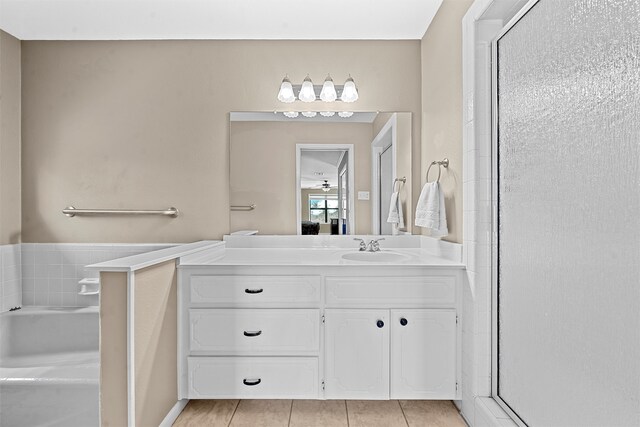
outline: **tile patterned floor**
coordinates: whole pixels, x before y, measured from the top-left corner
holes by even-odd
[[[191,400],[173,425],[177,427],[305,427],[465,427],[466,425],[452,402],[419,400],[415,401],[393,401],[291,400]]]

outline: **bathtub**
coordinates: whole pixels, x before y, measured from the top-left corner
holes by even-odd
[[[99,326],[98,307],[70,308],[36,307],[26,307],[19,310],[0,314],[0,427],[27,426],[93,427],[99,425]]]

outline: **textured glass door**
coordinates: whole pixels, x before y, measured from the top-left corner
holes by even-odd
[[[640,0],[540,0],[500,35],[495,45],[497,60],[497,127],[494,159],[497,163],[498,234],[497,267],[497,398],[529,426],[640,426]]]

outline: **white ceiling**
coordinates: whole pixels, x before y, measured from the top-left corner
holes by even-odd
[[[0,0],[0,28],[22,40],[119,40],[142,39],[292,39],[296,40],[387,39],[421,39],[443,0],[194,0]]]
[[[328,181],[332,188],[336,188],[338,180],[338,166],[344,150],[305,150],[301,152],[300,163],[301,188],[305,189],[314,188],[320,189],[324,179]]]

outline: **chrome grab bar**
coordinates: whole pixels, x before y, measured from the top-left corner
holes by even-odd
[[[179,213],[178,209],[174,207],[171,207],[164,210],[133,210],[111,209],[78,209],[73,206],[69,206],[62,210],[63,214],[69,217],[73,217],[77,215],[160,215],[173,217],[177,217]]]
[[[250,205],[232,205],[230,206],[230,210],[235,211],[250,211],[255,209],[256,207],[255,203]]]

